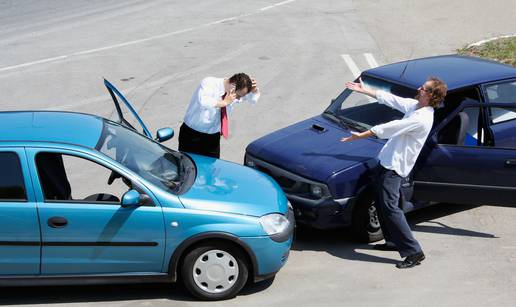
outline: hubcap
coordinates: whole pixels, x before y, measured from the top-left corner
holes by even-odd
[[[221,250],[211,250],[204,253],[197,258],[194,264],[192,272],[194,281],[198,287],[209,293],[220,293],[228,290],[233,287],[238,277],[239,272],[238,268],[238,264],[235,258],[230,254]]]
[[[369,227],[375,230],[380,228],[380,224],[376,208],[373,203],[368,209],[369,223]]]

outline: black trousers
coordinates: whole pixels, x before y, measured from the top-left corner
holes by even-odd
[[[199,132],[191,128],[184,123],[180,126],[179,139],[179,143],[178,150],[180,151],[202,155],[216,158],[220,158],[220,133],[210,134]]]
[[[394,171],[387,169],[380,165],[377,174],[377,191],[376,206],[383,234],[386,241],[394,243],[399,251],[402,258],[422,251],[418,242],[414,237],[409,226],[404,213],[400,206],[400,186],[403,178]]]

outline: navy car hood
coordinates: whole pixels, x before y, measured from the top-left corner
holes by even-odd
[[[196,165],[197,175],[192,187],[186,193],[178,196],[185,207],[190,209],[205,210],[239,214],[254,216],[261,216],[272,213],[276,213],[286,214],[288,209],[287,198],[277,183],[268,176],[251,168],[230,162],[226,161],[198,155],[190,154]]]
[[[321,116],[317,116],[300,122],[267,135],[253,142],[247,147],[246,152],[254,157],[309,179],[323,182],[330,176],[357,163],[376,157],[384,143],[380,140],[374,139],[363,139],[350,142],[341,142],[340,139],[351,135],[350,130]]]

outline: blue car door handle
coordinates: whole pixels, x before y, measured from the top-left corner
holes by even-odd
[[[68,221],[63,217],[55,216],[57,217],[52,217],[48,219],[48,226],[52,227],[53,228],[61,228],[65,227],[68,223]]]
[[[516,159],[510,159],[506,160],[506,165],[511,166],[516,166]]]

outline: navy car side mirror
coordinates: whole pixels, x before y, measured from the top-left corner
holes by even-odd
[[[162,128],[158,130],[156,135],[156,139],[158,142],[162,142],[166,141],[170,139],[174,136],[174,131],[172,128],[166,127],[168,128]]]
[[[139,205],[140,203],[141,196],[140,193],[133,189],[131,189],[122,196],[121,206],[124,207],[134,207]]]

